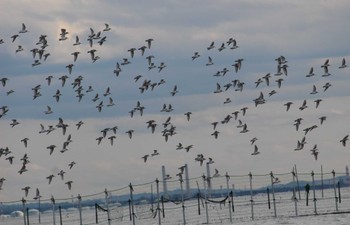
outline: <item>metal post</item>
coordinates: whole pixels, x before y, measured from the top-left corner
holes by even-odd
[[[161,202],[160,198],[159,185],[159,181],[160,180],[156,179],[156,183],[157,199],[157,208],[158,220],[158,224],[161,225],[161,221],[160,208],[160,200]]]
[[[41,201],[40,200],[41,196],[38,196],[38,219],[39,225],[41,222]]]
[[[59,207],[59,213],[60,225],[63,225],[62,216],[61,206],[59,205],[58,209]]]
[[[105,191],[105,201],[107,213],[108,225],[112,224],[111,223],[110,215],[109,204],[109,194],[106,188]]]
[[[233,198],[235,191],[235,187],[233,183],[232,186],[232,201],[231,199],[232,203],[232,212],[236,211],[234,209],[234,203]]]
[[[267,186],[267,191],[268,205],[268,209],[271,209],[270,198],[270,192],[268,187]]]
[[[293,169],[292,173],[293,179],[293,198],[295,209],[295,215],[298,216],[297,201],[296,194],[295,179],[295,173]]]
[[[271,170],[270,174],[272,189],[273,204],[274,208],[274,216],[277,217],[276,204],[276,202],[274,190],[274,178],[273,173]]]
[[[298,174],[296,165],[294,165],[295,174],[297,185],[297,189],[299,197],[299,200],[301,200],[300,188],[299,183]]]
[[[168,198],[168,194],[167,185],[166,172],[164,164],[162,167],[162,172],[163,188],[163,195],[167,198]]]
[[[226,171],[226,176],[225,174],[226,179],[227,193],[228,198],[230,196],[229,181],[230,177]],[[228,209],[229,211],[230,221],[232,224],[232,218],[231,203],[231,198],[229,198],[229,205]]]
[[[131,205],[132,217],[133,225],[135,225],[135,215],[134,211],[133,196],[133,188],[131,183],[129,184],[130,192],[130,197]]]
[[[183,185],[183,178],[182,180],[181,175],[179,181],[180,181],[181,197],[182,206],[183,216],[183,224],[186,225],[186,221],[185,210],[184,200]]]
[[[207,176],[207,183],[208,187],[207,192],[208,190],[208,195],[210,198],[211,194],[211,188],[212,190],[211,182],[210,167],[210,163],[207,162],[206,164]]]
[[[97,225],[98,223],[98,207],[97,209],[98,205],[99,204],[95,203],[95,221]]]
[[[338,211],[338,199],[336,191],[336,187],[335,176],[335,171],[333,170],[332,169],[333,179],[334,193],[335,197],[335,201],[336,211]]]
[[[162,214],[163,218],[165,218],[165,214],[164,203],[164,196],[161,196],[162,210]]]
[[[23,217],[24,221],[24,225],[26,225],[26,212],[25,207],[26,201],[23,197],[22,200],[23,212],[24,216]]]
[[[154,203],[153,188],[153,184],[151,184],[151,210],[153,213],[154,209]]]
[[[324,191],[323,176],[323,168],[321,164],[321,194],[323,199],[324,197]]]
[[[250,193],[251,201],[250,199],[251,205],[251,217],[253,221],[254,219],[254,215],[253,202],[254,204],[253,200],[253,196],[252,183],[252,176],[251,172],[249,172],[248,176],[249,174],[250,184]]]
[[[183,165],[185,166],[184,170],[185,174],[186,190],[186,193],[187,197],[191,197],[190,183],[189,180],[189,171],[188,166],[187,164]]]
[[[78,203],[79,217],[80,225],[84,224],[82,222],[82,213],[81,200],[81,196],[82,195],[78,194],[77,199],[78,199]]]
[[[340,181],[337,182],[338,190],[338,202],[341,203],[341,194]]]
[[[207,194],[206,182],[206,178],[204,174],[203,175],[203,181],[204,191],[205,201],[206,217],[206,223],[209,224],[209,220],[208,209]]]
[[[55,216],[55,200],[53,196],[51,198],[52,205],[53,217],[53,225],[56,225]]]
[[[313,193],[314,210],[314,213],[317,214],[317,208],[316,203],[317,199],[316,198],[315,187],[314,172],[313,170],[311,174],[312,178]]]
[[[26,215],[27,225],[29,225],[30,224],[29,219],[29,208],[26,208],[26,213],[27,217]]]

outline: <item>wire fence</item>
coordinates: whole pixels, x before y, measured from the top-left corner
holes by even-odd
[[[154,181],[142,184],[131,184],[115,190],[105,190],[99,193],[83,196],[77,196],[65,199],[43,199],[2,202],[0,207],[2,212],[0,219],[0,224],[22,224],[26,225],[35,224],[52,224],[56,225],[91,224],[172,224],[235,223],[241,221],[263,219],[275,217],[284,217],[342,213],[350,213],[350,199],[349,176],[344,173],[337,173],[333,171],[326,173],[298,173],[294,170],[289,173],[276,174],[272,173],[267,174],[225,175],[204,176],[186,179],[176,178]],[[12,209],[16,209],[10,214],[3,213]]]

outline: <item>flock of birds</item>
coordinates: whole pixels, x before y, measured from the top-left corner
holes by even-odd
[[[112,87],[108,86],[103,93],[96,91],[93,84],[85,84],[83,74],[73,78],[75,65],[80,59],[81,54],[88,54],[93,64],[102,59],[98,54],[98,48],[108,42],[108,33],[112,28],[106,23],[103,29],[96,32],[91,27],[89,34],[86,38],[89,49],[86,53],[78,51],[78,47],[83,43],[78,35],[70,36],[67,29],[62,28],[57,40],[71,46],[76,49],[70,53],[71,63],[65,66],[66,74],[58,77],[49,74],[42,82],[32,88],[32,97],[33,101],[43,96],[41,90],[44,85],[48,87],[57,79],[60,83],[60,88],[53,92],[51,104],[46,106],[42,113],[46,115],[55,113],[55,105],[59,103],[63,94],[62,90],[66,87],[67,80],[72,80],[71,86],[76,94],[77,102],[90,98],[86,100],[92,103],[94,109],[101,114],[107,108],[116,106],[112,93]],[[160,74],[167,69],[167,65],[164,61],[156,62],[157,58],[153,56],[151,51],[154,39],[150,38],[145,40],[144,44],[138,48],[133,47],[127,50],[128,56],[124,57],[120,62],[116,62],[115,67],[111,69],[111,73],[116,78],[122,75],[133,61],[134,57],[140,57],[145,59],[146,71]],[[267,73],[254,81],[255,88],[266,87],[276,88],[266,93],[260,91],[259,95],[253,101],[255,108],[267,102],[268,98],[276,94],[278,89],[282,87],[288,74],[288,61],[284,56],[280,56],[276,58],[276,71],[272,73]],[[174,110],[173,105],[169,103],[162,103],[159,112],[166,114],[164,121],[151,120],[145,121],[146,127],[152,134],[157,133],[157,129],[161,127],[160,133],[166,142],[172,137],[177,134],[178,130],[171,114]],[[236,121],[240,133],[249,133],[248,125],[244,120],[246,115],[249,111],[249,104],[224,116],[220,121],[213,121],[207,126],[212,126],[213,132],[207,135],[215,139],[221,138],[219,127]],[[25,46],[18,44],[14,54],[21,54],[26,51],[31,51],[33,60],[31,66],[36,67],[46,63],[51,55],[47,47],[56,43],[49,43],[47,35],[41,34],[35,44],[35,48],[29,49]],[[39,134],[46,136],[61,129],[63,137],[67,136],[59,151],[63,153],[67,152],[70,144],[73,140],[72,135],[67,133],[72,125],[65,122],[63,118],[58,116],[57,123],[48,125],[40,124]],[[133,76],[133,81],[141,95],[168,83],[163,77],[155,81],[142,75]],[[296,118],[294,124],[296,131],[304,133],[303,138],[297,141],[295,151],[303,150],[306,143],[307,134],[323,125],[327,118],[325,114],[319,118],[319,123],[300,130],[304,118]],[[232,90],[242,93],[247,81],[235,79],[225,84],[215,83],[213,93],[218,94]],[[101,129],[95,143],[99,145],[106,140],[113,146],[116,140],[119,129],[118,124]],[[230,38],[217,46],[213,40],[206,49],[200,50],[210,53],[210,51],[236,51],[239,47],[235,38]],[[51,184],[55,177],[60,177],[71,191],[73,180],[65,180],[64,174],[73,169],[76,162],[71,160],[57,174],[50,174],[46,175],[47,183]],[[239,73],[244,65],[244,59],[240,58],[233,63],[211,75],[215,77],[227,77],[229,73]],[[19,40],[29,32],[25,24],[22,24],[22,29],[8,39],[0,39],[0,46],[6,43],[16,45]],[[0,158],[8,161],[11,165],[15,163],[14,149],[7,146],[0,146]],[[11,84],[11,77],[0,75],[1,86],[7,94],[2,98],[16,94],[16,90],[8,89]],[[137,101],[134,107],[127,111],[131,118],[138,115],[142,117],[146,108],[141,101]],[[30,161],[29,154],[25,153],[19,160],[20,164],[18,173],[23,174],[27,172]],[[307,98],[297,108],[302,111],[309,107],[318,108],[324,99],[319,98],[314,101],[313,107]],[[312,86],[309,95],[316,95],[320,92],[326,92],[333,85],[327,81],[322,87]],[[213,158],[198,153],[194,159],[201,167],[205,161],[210,164],[214,163]],[[11,116],[11,106],[0,105],[0,120]],[[253,147],[251,155],[256,155],[260,154],[257,142],[259,137],[253,137],[249,144]],[[322,77],[332,76],[329,69],[330,63],[328,59],[320,66],[323,70]],[[155,149],[153,151],[140,157],[145,163],[151,158],[158,156],[160,152]],[[174,150],[183,150],[187,152],[194,148],[194,144],[184,145],[180,141]],[[200,51],[196,51],[189,59],[196,64],[202,57]],[[202,67],[209,67],[215,64],[215,58],[209,55]],[[12,118],[9,126],[14,129],[21,126],[21,120]],[[176,96],[180,91],[176,83],[169,91],[169,96]],[[53,154],[59,147],[56,143],[46,147],[49,155]],[[317,160],[319,152],[316,143],[310,151],[313,157]],[[25,149],[29,148],[31,140],[24,136],[21,140]],[[190,123],[194,112],[183,112],[184,118]],[[135,130],[130,129],[123,132],[130,138],[134,137]],[[286,102],[283,106],[287,112],[296,102]],[[73,125],[77,131],[86,123],[82,120]],[[345,147],[350,135],[345,135],[339,142]],[[315,75],[312,67],[305,76],[311,80]],[[25,197],[27,197],[31,186],[26,186],[22,188]],[[228,96],[222,101],[224,105],[229,105],[232,101]],[[347,68],[345,57],[340,64],[339,69]],[[40,198],[40,191],[37,187],[34,199]],[[3,176],[0,180],[0,191],[6,179]],[[182,177],[183,167],[180,167],[177,176]],[[215,167],[215,176],[219,176],[219,171]],[[273,79],[277,86],[271,85]],[[168,174],[167,179],[172,178]]]

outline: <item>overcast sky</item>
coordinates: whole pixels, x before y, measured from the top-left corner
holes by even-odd
[[[155,1],[141,1],[136,4],[129,1],[53,1],[49,4],[44,4],[40,1],[17,1],[3,0],[0,4],[0,38],[4,43],[0,44],[0,79],[8,78],[5,86],[0,85],[0,107],[7,106],[8,112],[0,118],[0,147],[12,151],[8,155],[0,157],[0,177],[6,178],[0,191],[0,201],[20,200],[24,195],[23,187],[31,186],[27,199],[35,197],[35,189],[39,188],[43,197],[49,199],[51,195],[62,198],[78,194],[85,195],[125,186],[131,183],[139,184],[161,178],[161,166],[165,165],[168,173],[174,177],[179,167],[187,163],[192,177],[201,176],[205,169],[194,160],[198,153],[214,159],[212,169],[217,168],[222,174],[263,174],[271,172],[290,172],[295,163],[301,172],[319,171],[322,164],[325,171],[345,172],[345,166],[349,163],[350,143],[344,148],[340,140],[350,133],[350,96],[350,71],[348,67],[339,70],[343,59],[350,61],[349,31],[348,27],[350,3],[346,0],[332,1],[279,1],[275,0],[253,1]],[[46,35],[47,45],[44,53],[50,53],[46,60],[33,57],[31,49],[42,47],[37,44],[41,35]],[[162,134],[163,124],[169,116],[176,133],[166,142]],[[274,76],[277,71],[277,57],[285,56],[288,75]],[[115,134],[109,130],[98,146],[96,138],[102,136],[101,130],[116,126],[118,130],[112,147],[108,138]],[[82,100],[78,102],[77,89],[71,83],[81,75]],[[140,50],[136,50],[133,59],[128,49],[146,46],[149,38],[153,40],[142,56]],[[88,37],[92,32],[106,38],[102,45],[97,43],[102,39],[93,39],[93,46],[89,46]],[[22,164],[21,158],[26,154],[30,157],[26,172],[19,174]],[[235,79],[244,84],[242,92],[231,86],[226,92],[224,85],[233,84]],[[158,84],[141,93],[140,88],[145,80]],[[41,123],[47,130],[50,124],[57,128],[49,134],[39,133]],[[117,62],[122,65],[124,57],[131,63],[121,66],[119,76],[113,73]],[[60,117],[68,126],[65,136],[57,126]],[[239,110],[237,121],[233,118],[227,123],[221,123],[227,115],[231,115]],[[142,117],[137,109],[132,118],[129,112],[137,107],[137,101],[144,108]],[[265,103],[255,106],[253,100],[259,97],[260,93],[264,95]],[[154,120],[157,125],[153,134],[147,127],[148,120]],[[307,143],[301,151],[294,150],[304,136]],[[248,132],[241,134],[242,128],[236,128],[240,120],[247,125]],[[232,50],[226,42],[231,38],[235,39],[238,47]],[[60,152],[69,134],[72,141],[67,147],[68,151]],[[152,154],[154,149],[158,150],[159,155],[151,157],[144,163],[142,156]],[[329,58],[329,76],[325,76],[322,66]],[[319,154],[316,162],[310,150],[317,144]],[[233,65],[237,59],[243,59],[240,69],[236,73]],[[220,132],[216,140],[213,135],[213,122],[219,122],[216,130]],[[184,147],[194,145],[189,151],[175,149],[180,142]],[[293,124],[296,118],[303,118],[298,131]],[[67,30],[66,40],[59,41],[62,28]],[[33,99],[34,89],[38,84],[41,96]],[[157,68],[150,69],[146,56],[153,56],[151,60]],[[95,49],[95,56],[99,57],[94,63],[88,52]],[[164,104],[173,108],[172,112],[161,112]],[[66,74],[68,78],[63,88],[59,78]],[[225,68],[229,70],[224,76],[213,76]],[[51,156],[47,148],[50,144],[57,146]],[[57,174],[61,170],[66,171],[63,182]],[[262,77],[271,74],[269,87]],[[303,130],[314,125],[318,127],[305,134]],[[65,181],[73,181],[72,190],[68,190]],[[61,94],[59,102],[53,97],[58,89]],[[252,156],[255,144],[261,154]],[[70,170],[67,165],[73,160],[77,164]],[[308,107],[304,110],[299,110],[305,99]],[[283,105],[287,102],[293,102],[289,111]],[[221,85],[222,93],[215,93],[217,84]],[[74,64],[71,75],[65,66]],[[315,76],[306,77],[312,66]],[[50,185],[45,177],[55,175]],[[75,63],[72,52],[80,52]],[[283,79],[280,89],[275,81],[280,78]],[[185,112],[192,112],[190,120],[186,120]],[[12,119],[16,119],[20,123],[12,128]],[[53,75],[50,87],[45,78]],[[27,147],[20,141],[25,138],[29,138]],[[20,33],[23,22],[28,32]],[[176,84],[178,91],[173,97],[171,93]],[[76,125],[80,121],[85,122],[78,131]],[[103,106],[100,113],[96,107],[102,101]],[[257,87],[255,82],[260,78],[264,81]],[[110,96],[116,105],[108,106]],[[54,113],[45,114],[48,105]],[[319,118],[323,116],[327,117],[321,126]],[[77,35],[82,44],[74,45]],[[327,83],[332,84],[325,92],[323,86]],[[5,158],[14,156],[12,165]],[[127,135],[128,130],[134,130],[132,138]],[[244,106],[248,108],[245,116],[241,113]],[[252,145],[249,141],[255,137],[259,139]],[[104,32],[105,24],[109,24],[110,30]],[[322,99],[317,109],[315,99]],[[201,56],[192,60],[195,51]],[[103,96],[108,87],[111,95]],[[207,50],[212,41],[216,47]],[[160,63],[167,65],[159,72]],[[31,66],[38,59],[41,65]],[[226,49],[218,51],[223,42]],[[209,61],[210,56],[214,65],[206,65]],[[133,79],[138,75],[142,76],[137,82]],[[100,100],[92,101],[97,93]],[[20,34],[13,42],[11,36]],[[318,93],[312,94],[314,84]],[[25,50],[17,52],[19,45]],[[228,97],[232,102],[224,104]],[[269,97],[270,91],[277,92]],[[89,85],[93,90],[88,93]]]

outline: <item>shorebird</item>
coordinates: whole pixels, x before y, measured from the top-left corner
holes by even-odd
[[[47,81],[48,86],[50,86],[53,78],[55,78],[51,75],[50,75],[45,78]]]
[[[61,170],[60,171],[57,175],[61,177],[61,180],[64,180],[64,177],[65,171]]]
[[[288,102],[283,105],[286,106],[286,111],[289,111],[290,107],[293,103],[294,102]]]
[[[12,44],[17,38],[18,37],[20,36],[17,34],[16,34],[12,36],[11,35],[12,40]]]
[[[20,45],[18,45],[18,47],[15,52],[17,53],[23,51],[24,50],[22,46]]]
[[[319,105],[322,100],[323,99],[317,99],[313,101],[316,103],[316,107],[317,109]]]
[[[192,57],[192,61],[201,56],[200,55],[198,52],[194,52],[194,55]]]
[[[186,118],[188,122],[190,119],[190,115],[191,117],[192,112],[187,112],[183,114],[186,115]]]
[[[243,129],[239,132],[242,133],[246,133],[250,130],[247,129],[247,125],[246,122],[243,126]]]
[[[222,91],[221,87],[219,83],[216,83],[216,90],[213,92],[217,94],[217,93],[221,93]]]
[[[3,87],[5,87],[7,83],[7,82],[9,79],[5,77],[3,78],[0,79],[0,80]]]
[[[225,43],[222,43],[220,47],[219,49],[218,47],[218,51],[221,51],[225,49],[226,47],[225,48]]]
[[[126,132],[131,140],[132,137],[134,132],[135,131],[131,129],[131,130],[126,131],[125,134]]]
[[[14,156],[10,156],[6,158],[5,159],[6,161],[7,159],[12,166],[13,162]]]
[[[12,119],[12,122],[10,123],[11,127],[12,128],[17,125],[20,124],[16,119]]]
[[[111,29],[109,25],[110,24],[105,23],[105,28],[102,30],[106,32],[106,31],[110,31]]]
[[[346,135],[345,137],[340,140],[340,141],[345,148],[346,144],[346,143],[349,139],[349,135]]]
[[[306,98],[303,102],[302,106],[298,108],[301,110],[303,110],[307,108],[307,104],[306,106],[307,103]]]
[[[320,119],[320,124],[322,125],[324,121],[325,121],[327,117],[326,116],[322,116],[318,119]]]
[[[347,67],[345,57],[344,59],[343,57],[341,66],[339,66],[339,69],[342,69]]]
[[[183,148],[187,151],[185,152],[189,152],[190,149],[193,148],[193,145],[190,145]]]
[[[147,39],[144,41],[147,42],[148,49],[152,48],[151,47],[152,40],[153,41],[155,40],[151,38]]]
[[[317,160],[318,154],[319,153],[317,148],[317,144],[313,145],[315,146],[309,151],[313,152],[310,154],[313,155],[315,159],[316,160]]]
[[[26,149],[28,144],[29,138],[23,138],[21,141],[21,143],[22,141]]]
[[[43,196],[40,195],[40,191],[37,187],[36,189],[36,194],[34,198],[32,199],[37,200],[39,199]]]
[[[247,112],[248,107],[244,107],[240,109],[242,112],[242,116],[245,116],[246,114],[246,110]]]
[[[103,106],[103,101],[102,101],[95,107],[97,108],[99,112],[101,112],[104,105]]]
[[[254,152],[250,154],[253,155],[257,155],[261,153],[259,151],[257,145],[254,145]]]
[[[149,156],[147,153],[146,155],[145,155],[141,158],[145,161],[143,162],[146,163]]]
[[[66,75],[64,75],[60,77],[59,80],[61,80],[61,86],[64,87],[67,79],[70,78]],[[71,65],[73,65],[72,63]]]
[[[271,77],[270,73],[267,73],[264,77],[263,75],[263,79],[264,79],[267,86],[269,86],[269,78]]]
[[[202,166],[204,161],[205,161],[205,159],[203,155],[204,154],[197,154],[197,158],[196,156],[195,161],[196,161],[200,162],[200,166]]]
[[[324,93],[329,87],[333,86],[328,82],[323,86],[324,89]]]
[[[55,176],[52,174],[47,177],[45,178],[48,179],[48,184],[51,184],[52,180]]]
[[[21,189],[25,192],[25,197],[27,197],[29,192],[29,189],[32,187],[27,186]]]
[[[313,67],[311,67],[309,73],[305,76],[307,77],[311,77],[315,75],[313,72]]]
[[[109,104],[108,102],[107,107],[110,107],[115,105],[115,104],[112,98],[110,96],[109,99]]]
[[[310,91],[310,94],[317,94],[318,93],[315,85],[313,85],[313,89],[311,93]]]
[[[160,154],[159,153],[156,149],[154,149],[152,154],[151,155],[152,157]]]
[[[78,51],[74,52],[70,54],[73,55],[74,59],[74,61],[75,63],[77,59],[79,54],[81,53]]]
[[[206,66],[209,66],[214,64],[211,57],[209,55],[208,57],[208,64],[207,62]]]
[[[217,139],[220,132],[216,130],[211,134],[212,137],[213,135],[215,139]]]
[[[250,140],[251,144],[252,145],[259,139],[255,137]]]
[[[82,44],[80,43],[78,35],[76,35],[75,41],[76,42],[72,45],[75,46]]]
[[[214,172],[213,177],[219,177],[220,175],[218,169],[215,168],[214,170],[216,171]]]
[[[116,139],[116,136],[114,135],[111,136],[107,138],[110,140],[111,147],[112,145],[113,147],[114,139]]]
[[[176,150],[180,150],[184,148],[183,147],[182,143],[178,143],[177,147],[176,145]]]
[[[324,69],[324,75],[323,73],[322,77],[326,77],[331,75],[328,70],[329,65],[330,67],[329,60],[328,58],[321,67],[322,68]]]
[[[26,29],[26,26],[23,22],[22,24],[22,29],[18,32],[21,33],[25,33],[29,31]]]
[[[231,45],[230,49],[234,49],[238,48],[237,41],[234,39],[230,38],[228,42],[226,43],[229,45],[230,45],[229,42],[232,43],[232,47]]]
[[[177,85],[176,84],[171,92],[170,92],[173,97],[176,93],[178,93],[177,89]]]
[[[71,190],[72,185],[73,181],[68,181],[64,183],[67,184],[69,190]]]
[[[214,40],[213,43],[212,41],[209,47],[207,47],[207,50],[210,50],[216,47],[214,45]]]
[[[53,152],[56,147],[56,145],[51,145],[46,148],[50,150],[50,154],[51,156]]]
[[[141,51],[141,56],[143,56],[146,48],[148,48],[146,46],[142,46],[139,48],[137,49]]]
[[[65,36],[70,32],[65,31],[67,30],[63,28],[61,30],[59,41],[63,41],[67,39],[69,39]]]
[[[68,164],[69,168],[69,169],[73,169],[71,168],[76,164],[75,161],[72,161],[72,162]]]
[[[3,184],[6,179],[2,177],[1,179],[0,177],[0,190],[2,190],[2,188]]]

